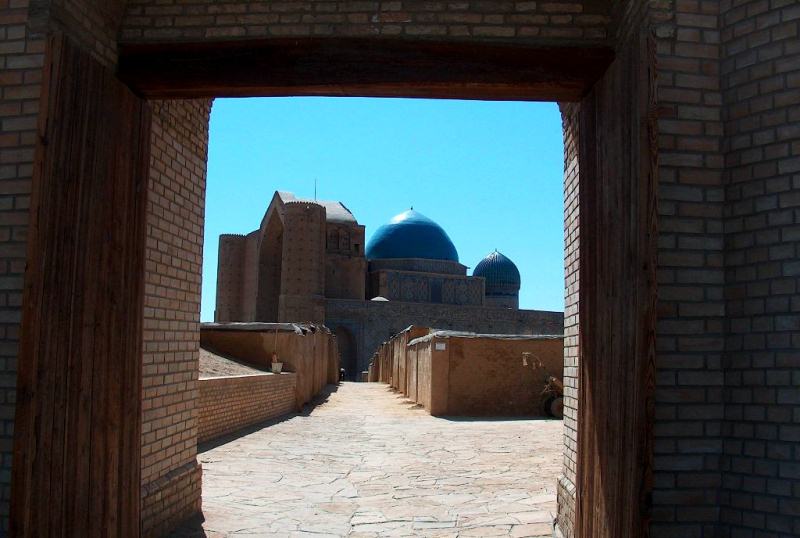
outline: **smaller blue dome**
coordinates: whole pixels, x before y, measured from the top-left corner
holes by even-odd
[[[447,233],[436,223],[412,208],[392,218],[390,222],[378,228],[368,243],[365,252],[367,259],[401,259],[405,258],[458,261],[458,253]]]
[[[487,296],[496,295],[517,295],[521,285],[521,279],[519,271],[516,265],[507,257],[495,250],[478,263],[473,272],[473,276],[482,277],[486,279],[485,288],[485,292]]]

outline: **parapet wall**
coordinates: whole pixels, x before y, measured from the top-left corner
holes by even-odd
[[[255,424],[290,413],[296,409],[296,400],[297,374],[291,373],[278,374],[248,375],[208,378],[199,380],[198,423],[198,443],[202,443]]]
[[[235,358],[243,362],[269,369],[273,353],[277,354],[278,361],[283,363],[283,371],[296,374],[295,407],[298,409],[308,402],[328,384],[338,382],[339,354],[335,336],[324,326],[290,324],[286,323],[228,323],[224,324],[206,323],[201,326],[200,342],[203,347]]]
[[[376,353],[370,366],[369,380],[387,383],[434,415],[495,416],[531,416],[544,415],[542,391],[549,376],[563,380],[563,336],[485,335],[447,331],[436,331],[419,327],[409,327],[382,345]]]

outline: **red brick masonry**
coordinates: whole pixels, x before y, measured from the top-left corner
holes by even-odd
[[[292,373],[283,373],[279,375],[267,374],[222,377],[199,380],[199,415],[198,442],[202,443],[257,423],[295,411],[295,395],[297,376]]]

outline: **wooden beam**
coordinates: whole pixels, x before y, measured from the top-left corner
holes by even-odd
[[[276,38],[270,39],[191,43],[121,44],[118,77],[144,98],[191,98],[269,96],[346,96],[443,98],[501,100],[546,100],[575,101],[580,99],[602,75],[613,59],[613,52],[610,48],[568,47],[538,47],[513,44],[454,42],[376,38]]]

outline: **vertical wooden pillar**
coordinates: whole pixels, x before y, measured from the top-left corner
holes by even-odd
[[[594,88],[581,102],[579,163],[580,173],[580,338],[576,536],[590,538],[642,537],[648,535],[652,468],[653,398],[655,363],[657,201],[656,182],[653,61],[646,36],[632,38]]]
[[[32,201],[20,347],[12,490],[11,529],[14,536],[139,536],[140,523],[141,370],[144,250],[150,115],[148,107],[96,61],[61,36],[51,37],[46,54]]]

